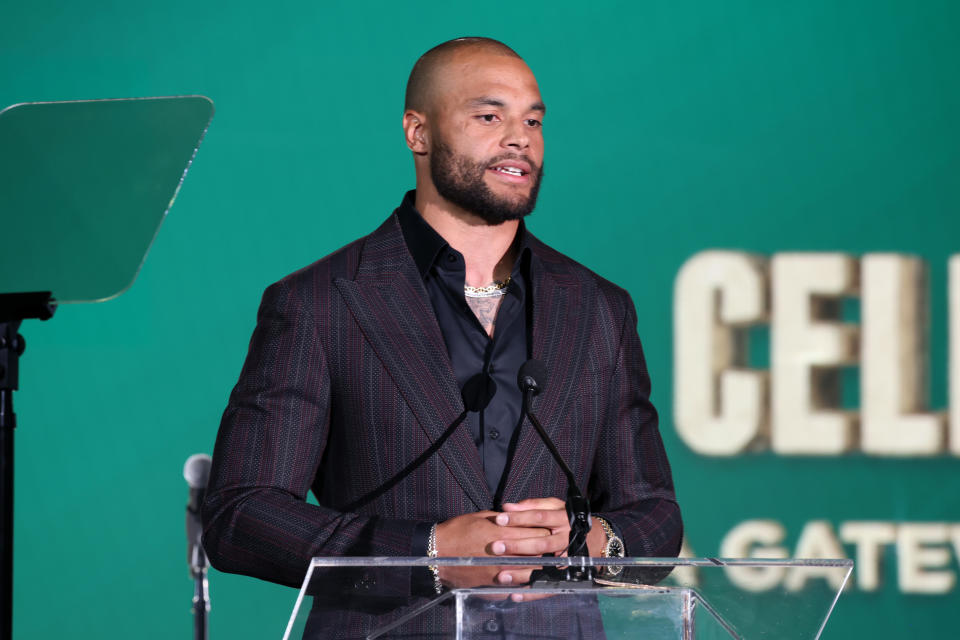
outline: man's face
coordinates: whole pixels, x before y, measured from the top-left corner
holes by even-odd
[[[468,51],[457,56],[449,65],[439,87],[441,95],[431,131],[431,146],[429,160],[431,178],[439,194],[448,201],[476,215],[490,225],[521,218],[534,210],[542,175],[543,157],[542,123],[544,108],[534,76],[521,59],[484,52]]]

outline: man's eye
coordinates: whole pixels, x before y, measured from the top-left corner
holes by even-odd
[[[536,128],[542,127],[542,122],[538,120],[534,119],[527,119],[526,122],[527,125]]]
[[[496,115],[492,114],[484,114],[480,116],[479,116],[484,122],[491,123],[495,121],[496,119]]]

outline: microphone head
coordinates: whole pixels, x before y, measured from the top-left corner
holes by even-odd
[[[524,393],[529,390],[533,392],[533,395],[537,395],[545,389],[547,378],[547,373],[545,365],[541,362],[534,359],[530,359],[521,366],[518,373],[518,385],[520,389]]]
[[[209,455],[203,453],[199,453],[190,456],[186,461],[183,470],[183,476],[191,489],[206,489],[208,483],[212,459]]]
[[[462,391],[462,395],[464,406],[467,411],[476,412],[483,411],[488,405],[497,391],[497,386],[493,378],[485,373],[478,373],[470,378],[464,385]]]

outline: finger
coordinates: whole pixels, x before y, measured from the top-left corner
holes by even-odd
[[[568,545],[568,536],[560,534],[550,534],[552,535],[529,538],[525,538],[498,540],[491,544],[491,552],[495,555],[541,555],[545,553],[555,553],[566,549]]]
[[[552,534],[549,529],[522,529],[511,527],[504,529],[501,533],[505,535],[498,540],[495,540],[488,545],[487,552],[492,554],[501,556],[507,553],[507,540],[530,540],[538,538],[549,538]],[[516,554],[519,555],[527,555],[525,554]]]
[[[552,597],[557,594],[545,593],[516,593],[509,595],[512,602],[531,602]]]
[[[516,503],[503,503],[503,511],[522,511],[532,509],[565,509],[565,502],[557,498],[551,497],[547,498],[531,498],[520,501]]]
[[[497,525],[504,526],[544,527],[554,530],[561,528],[569,528],[569,520],[565,510],[555,510],[535,509],[510,513],[501,513],[496,516],[495,521]]]
[[[523,585],[528,584],[534,567],[516,567],[509,570],[500,571],[495,578],[496,583],[504,586]]]
[[[556,533],[549,528],[511,526],[509,527],[499,527],[490,535],[488,539],[508,539],[527,538],[547,536]]]

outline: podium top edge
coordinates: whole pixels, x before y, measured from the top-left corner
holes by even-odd
[[[796,558],[792,559],[774,558],[649,558],[643,557],[621,558],[589,557],[551,558],[537,558],[536,565],[565,567],[570,566],[591,566],[676,567],[680,566],[703,567],[822,567],[853,568],[854,561],[846,558],[826,559]],[[342,557],[314,557],[311,562],[312,567],[359,567],[366,566],[389,567],[440,566],[530,566],[531,557],[394,557],[346,556]]]

